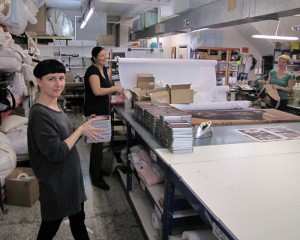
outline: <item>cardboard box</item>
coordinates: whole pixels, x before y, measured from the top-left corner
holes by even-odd
[[[155,76],[154,78],[152,74],[140,74],[139,76],[138,74],[137,83],[137,88],[146,89],[154,89],[155,85]]]
[[[143,101],[150,100],[146,98],[147,90],[143,90],[140,88],[134,88],[130,89],[130,91],[132,95],[132,101]]]
[[[147,95],[149,95],[150,101],[157,101],[163,103],[168,103],[169,105],[170,101],[170,97],[169,93],[165,88],[161,88],[161,89],[148,90]]]
[[[209,60],[221,60],[222,58],[221,51],[216,51],[218,50],[214,51],[213,50],[209,51],[207,58]]]
[[[19,167],[14,170],[11,175],[9,175],[5,180],[6,192],[6,203],[10,205],[16,205],[21,206],[30,207],[36,203],[36,202],[39,198],[39,192],[38,181],[36,177],[35,177],[31,168],[27,168]],[[25,175],[29,177],[22,177],[20,176]]]
[[[36,16],[37,20],[37,23],[35,24],[31,24],[29,21],[28,23],[25,30],[27,32],[34,32],[40,35],[45,35],[46,33],[46,13],[47,9],[46,8],[46,4],[45,4],[41,7],[40,7]]]
[[[73,73],[69,71],[70,72],[66,72],[65,77],[66,82],[74,82],[74,77]]]
[[[300,42],[291,42],[291,49],[298,49],[296,50],[300,49]]]
[[[114,35],[97,35],[97,46],[115,46],[115,40]]]
[[[221,51],[214,50],[210,50],[207,52],[199,52],[199,57],[198,57],[199,59],[214,60],[222,60],[222,56]]]
[[[180,84],[178,85],[167,85],[167,88],[169,92],[170,96],[170,103],[173,104],[189,103],[193,103],[194,93],[194,92],[191,88],[190,90],[191,84]]]

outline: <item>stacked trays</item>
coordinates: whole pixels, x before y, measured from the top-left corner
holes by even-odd
[[[91,141],[90,139],[86,138],[86,143],[93,143],[106,142],[110,142],[111,138],[111,119],[110,115],[102,115],[100,116],[96,116],[96,120],[92,122],[92,125],[96,127],[102,128],[103,130],[104,131],[99,131],[102,137],[100,138],[95,142]]]

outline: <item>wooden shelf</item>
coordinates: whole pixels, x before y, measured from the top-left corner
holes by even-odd
[[[235,64],[235,62],[230,60],[233,52],[239,52],[241,48],[237,48],[215,47],[209,47],[201,46],[194,49],[196,50],[191,51],[191,58],[203,60],[216,60],[217,62],[216,70],[217,78],[217,82],[221,81],[222,77],[225,77],[225,85],[228,85],[229,78],[231,73],[235,73],[235,71],[237,76],[238,74],[238,68],[236,64],[236,69],[231,69],[232,64]],[[223,65],[225,66],[221,69],[219,67]],[[221,54],[225,54],[225,56],[223,55]]]
[[[67,37],[61,36],[42,36],[36,35],[38,36],[30,36],[34,39],[44,39],[59,40],[74,40],[74,37],[73,36],[69,37],[71,36]]]
[[[37,43],[35,44],[46,44],[46,46],[49,42],[53,42],[55,40],[65,40],[66,42],[70,40],[74,40],[74,37],[72,36],[67,37],[61,36],[40,36],[36,35],[38,36],[31,36],[33,40]]]
[[[240,48],[233,48],[217,47],[197,47],[196,50],[207,50],[222,51],[240,51]]]

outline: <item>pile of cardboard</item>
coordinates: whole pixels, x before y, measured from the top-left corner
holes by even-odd
[[[135,101],[157,101],[163,103],[172,104],[189,103],[193,103],[194,92],[191,88],[191,84],[168,85],[164,88],[155,88],[155,77],[151,74],[140,74],[137,78],[137,83],[136,88],[131,88],[132,100]]]

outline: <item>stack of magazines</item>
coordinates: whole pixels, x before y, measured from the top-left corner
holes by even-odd
[[[171,120],[165,122],[166,142],[167,147],[171,153],[188,153],[193,152],[193,143],[194,139],[193,128],[189,121],[183,120]]]
[[[86,138],[86,143],[93,143],[106,142],[110,142],[111,138],[111,119],[110,115],[103,115],[99,116],[95,116],[96,120],[92,122],[92,125],[99,128],[103,129],[103,131],[99,131],[102,137],[98,138],[97,141],[94,142],[88,138]]]
[[[134,107],[134,111],[135,117],[140,123],[144,125],[146,129],[153,133],[161,142],[164,146],[169,148],[170,151],[175,153],[186,152],[193,152],[193,143],[194,137],[193,132],[193,128],[191,125],[192,115],[176,108],[170,105],[165,103],[153,102],[141,102],[135,102]]]

